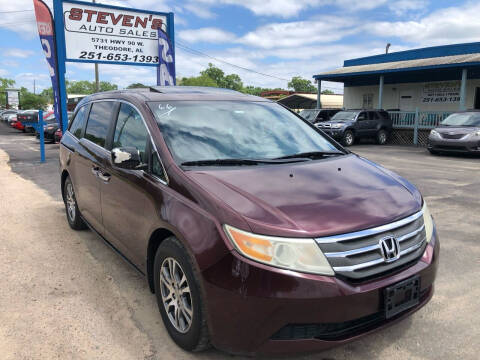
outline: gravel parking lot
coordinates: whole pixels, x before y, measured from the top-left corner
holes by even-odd
[[[59,145],[47,145],[47,163],[39,163],[38,141],[32,136],[24,135],[0,122],[0,358],[5,359],[225,359],[232,356],[213,350],[198,354],[188,354],[174,345],[163,327],[154,296],[150,292],[144,277],[127,264],[90,231],[74,232],[68,227],[60,194],[57,153]],[[393,146],[358,145],[350,149],[399,173],[417,185],[427,200],[438,227],[441,244],[440,265],[434,297],[428,305],[401,323],[352,343],[323,353],[297,357],[306,359],[477,359],[480,346],[480,215],[480,158],[469,158],[429,155],[425,149]]]

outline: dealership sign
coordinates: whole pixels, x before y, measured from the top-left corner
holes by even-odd
[[[19,90],[17,89],[5,89],[7,97],[7,99],[6,97],[8,107],[13,108],[18,108],[19,104]]]
[[[429,83],[425,84],[423,90],[422,103],[441,103],[439,104],[448,103],[454,103],[460,101],[460,81],[450,81],[448,82],[441,82]]]
[[[63,5],[63,18],[65,33],[66,61],[81,61],[111,63],[127,63],[139,65],[155,65],[159,64],[158,49],[158,29],[167,29],[167,15],[148,11],[133,10],[111,6],[65,1]]]

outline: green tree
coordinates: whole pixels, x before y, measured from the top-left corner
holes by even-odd
[[[92,94],[96,92],[95,87],[95,82],[91,81],[84,80],[76,81],[72,81],[66,80],[67,94],[86,94],[84,95]],[[108,91],[113,90],[117,90],[118,86],[109,82],[101,81],[99,84],[100,92]]]
[[[331,90],[327,89],[322,91],[321,90],[321,94],[328,95],[332,95],[335,93]]]
[[[288,84],[288,89],[292,89],[296,92],[303,92],[312,93],[316,92],[316,88],[315,87],[311,82],[310,80],[304,79],[298,76],[294,76],[296,77],[292,77],[291,81]]]
[[[5,78],[0,77],[0,106],[5,107],[6,105],[6,96],[5,89],[8,88],[14,87],[15,83],[15,81],[11,79]]]
[[[243,89],[243,83],[239,75],[235,74],[229,74],[224,77],[224,88],[240,91]]]
[[[45,109],[47,105],[48,101],[49,100],[45,97],[41,95],[31,93],[27,88],[23,87],[21,87],[19,96],[20,98],[20,108],[24,110],[33,109]]]
[[[208,68],[200,72],[200,75],[209,77],[213,80],[214,80],[218,87],[224,87],[225,83],[225,75],[224,71],[210,63],[209,62],[208,67]]]
[[[127,89],[141,88],[145,88],[149,87],[141,83],[134,83],[129,85],[128,84]]]
[[[186,86],[201,86],[214,87],[218,87],[218,84],[213,79],[206,75],[203,74],[197,77],[186,77],[182,78],[180,83],[179,84],[179,85]]]

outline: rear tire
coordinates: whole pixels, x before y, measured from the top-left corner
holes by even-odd
[[[157,251],[154,264],[154,283],[158,306],[165,326],[169,334],[175,343],[185,350],[195,352],[203,351],[210,347],[205,308],[200,289],[200,282],[191,258],[184,247],[173,235],[162,242]]]
[[[342,140],[343,145],[348,146],[349,146],[353,145],[355,141],[355,137],[354,133],[350,130],[346,130],[344,133]]]
[[[377,133],[376,138],[377,144],[381,145],[385,145],[388,139],[388,134],[386,130],[382,129],[380,129]]]
[[[64,184],[64,201],[66,212],[67,220],[71,228],[75,230],[83,230],[87,228],[87,227],[81,216],[76,200],[75,193],[70,177],[67,177]]]

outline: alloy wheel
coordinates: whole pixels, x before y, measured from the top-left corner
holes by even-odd
[[[181,333],[186,333],[191,328],[193,317],[193,307],[192,298],[189,285],[185,273],[179,263],[173,257],[167,257],[162,263],[160,271],[160,283],[162,302],[168,317],[175,329]]]
[[[73,186],[71,182],[70,181],[67,185],[66,190],[66,201],[67,213],[69,218],[72,222],[75,220],[76,210],[76,206],[74,193]]]

